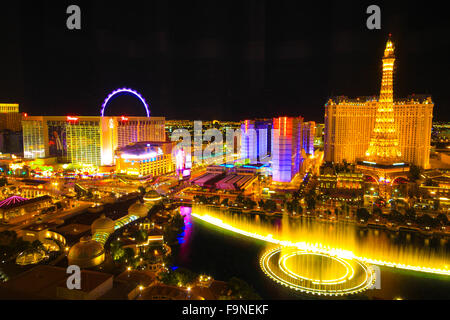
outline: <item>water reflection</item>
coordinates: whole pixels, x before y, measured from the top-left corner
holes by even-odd
[[[189,242],[192,236],[192,215],[191,217],[192,208],[188,207],[180,207],[180,214],[184,217],[184,221],[185,227],[184,225],[183,233],[179,236],[178,241],[180,245],[179,251],[179,255],[182,260],[187,260],[190,255],[191,246],[190,246]]]
[[[225,223],[239,229],[265,236],[271,235],[275,238],[283,241],[302,242],[353,252],[354,256],[366,258],[371,261],[383,261],[398,265],[413,266],[445,270],[449,270],[450,260],[448,240],[437,238],[428,239],[419,234],[373,229],[362,229],[350,223],[340,222],[325,222],[307,218],[291,219],[286,216],[278,218],[231,212],[218,208],[194,207],[192,212],[201,215],[208,215],[221,220]]]

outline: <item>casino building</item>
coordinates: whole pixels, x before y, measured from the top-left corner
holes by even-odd
[[[412,95],[406,98],[394,100],[393,93],[395,63],[394,46],[390,39],[383,60],[383,69],[382,90],[379,97],[375,96],[352,99],[342,96],[330,99],[325,106],[325,135],[324,140],[325,161],[337,163],[354,163],[366,157],[366,153],[374,142],[374,130],[379,134],[381,130],[396,132],[394,139],[388,138],[398,144],[394,147],[399,150],[401,161],[396,162],[404,162],[428,169],[431,145],[431,135],[434,104],[430,96],[418,95]],[[387,124],[393,125],[389,128],[384,128]],[[390,103],[386,109],[387,101]],[[386,125],[380,126],[383,122]]]
[[[119,148],[116,152],[116,157],[117,173],[138,177],[157,176],[176,171],[176,162],[172,155],[172,151],[175,145],[175,142],[138,142]]]
[[[262,161],[266,158],[271,154],[271,142],[272,124],[272,120],[245,120],[241,125],[241,159],[248,159],[251,163],[259,161]]]
[[[33,159],[51,157],[57,157],[59,161],[76,164],[88,164],[97,166],[114,164],[115,149],[140,141],[150,141],[161,142],[165,141],[165,117],[118,117],[82,116],[78,117],[52,116],[28,116],[22,121],[24,150],[24,158]]]
[[[289,183],[300,170],[302,154],[302,135],[303,117],[281,117],[273,119],[273,132],[272,143],[273,147],[272,166],[272,181],[279,183]]]

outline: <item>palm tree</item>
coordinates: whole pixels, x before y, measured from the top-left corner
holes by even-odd
[[[45,248],[41,241],[37,240],[36,240],[31,243],[30,248],[34,251],[45,251]]]
[[[133,249],[128,247],[124,249],[124,254],[123,256],[128,263],[133,263],[134,257],[135,257],[135,253]]]
[[[113,241],[110,245],[110,252],[113,258],[113,260],[120,260],[124,255],[124,250],[123,250],[121,242],[117,241]]]
[[[141,243],[146,241],[148,237],[147,232],[144,230],[139,230],[135,232],[133,236],[136,240],[137,242]]]
[[[436,217],[439,222],[444,226],[448,225],[449,221],[446,214],[441,213]]]

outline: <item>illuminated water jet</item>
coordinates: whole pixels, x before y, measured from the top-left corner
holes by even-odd
[[[244,215],[234,215],[212,208],[194,206],[192,217],[204,221],[210,224],[229,231],[269,243],[287,247],[295,247],[301,250],[331,255],[346,259],[355,259],[368,264],[372,264],[422,272],[446,275],[450,275],[448,255],[445,248],[431,249],[427,247],[413,247],[411,243],[404,247],[391,243],[386,233],[376,236],[371,233],[364,239],[358,239],[355,232],[357,228],[351,225],[339,224],[334,225],[309,221],[300,222],[305,224],[295,228],[291,228],[283,222],[281,226],[266,225],[252,222]]]
[[[298,250],[296,247],[292,248],[279,247],[269,250],[264,253],[260,261],[260,265],[264,273],[274,281],[291,289],[309,294],[329,296],[339,296],[360,293],[370,288],[375,282],[375,273],[373,269],[360,261],[353,259],[346,259],[326,254]]]

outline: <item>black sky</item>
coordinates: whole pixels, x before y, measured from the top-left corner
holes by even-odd
[[[233,120],[284,115],[302,115],[308,120],[323,121],[324,104],[331,95],[357,96],[378,94],[381,74],[381,58],[388,33],[392,33],[397,47],[396,98],[413,94],[431,94],[435,103],[435,120],[449,121],[450,22],[444,1],[412,3],[392,0],[389,5],[375,1],[335,1],[266,1],[262,0],[220,1],[209,0],[185,1],[160,0],[154,1],[48,1],[10,1],[1,4],[0,35],[0,102],[20,102],[22,111],[35,115],[98,115],[106,94],[119,87],[131,87],[142,93],[151,104],[152,115],[176,119],[205,119]],[[144,115],[137,100],[129,96],[121,96],[113,101],[107,113],[119,115]],[[382,31],[371,31],[366,28],[366,7],[371,4],[379,4],[382,10]],[[82,31],[69,31],[66,27],[66,7],[75,3],[82,8]]]

